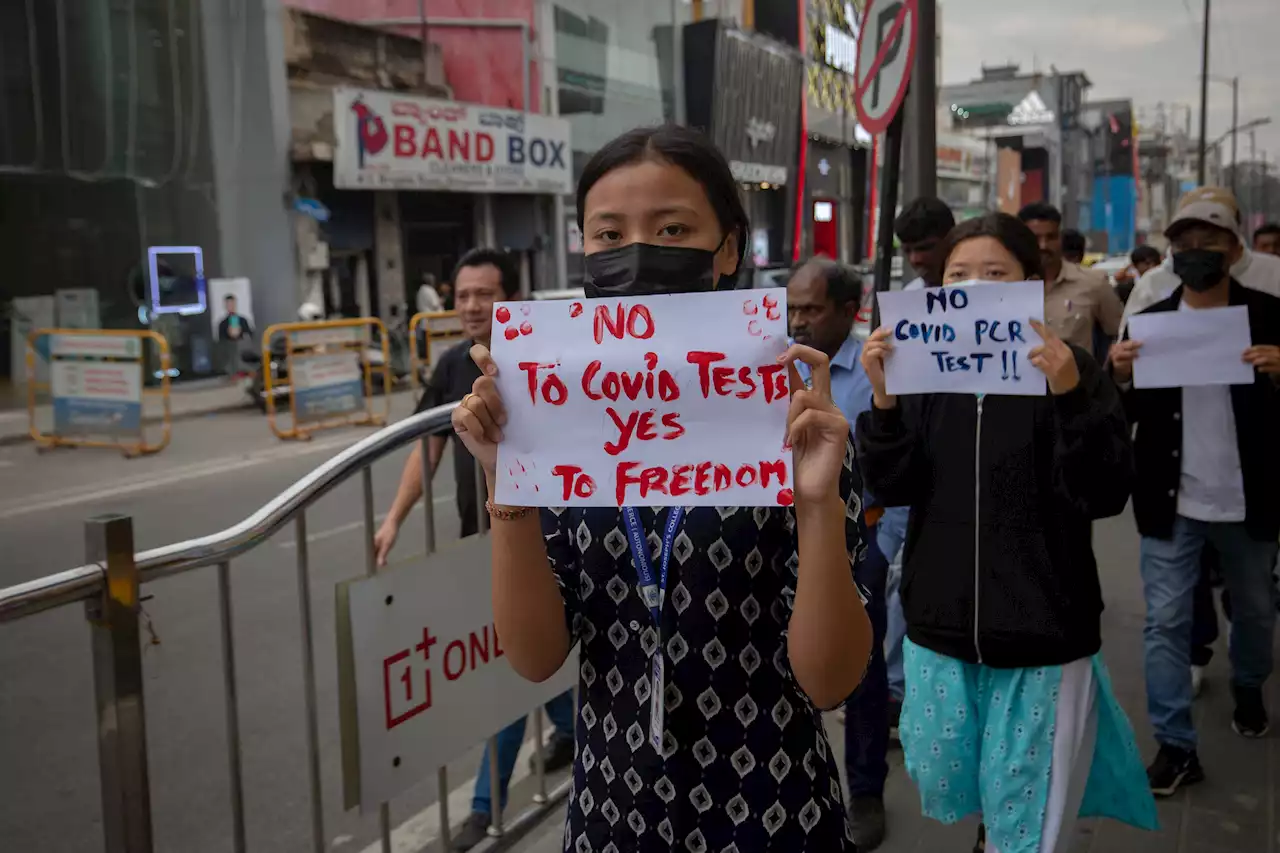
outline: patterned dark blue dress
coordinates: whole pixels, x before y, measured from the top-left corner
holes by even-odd
[[[591,508],[543,510],[542,519],[549,558],[562,591],[574,641],[580,643],[580,701],[575,762],[564,846],[570,853],[614,853],[680,850],[692,853],[752,853],[770,851],[852,852],[837,769],[818,712],[796,682],[787,655],[787,628],[794,601],[798,562],[795,514],[790,508],[688,508],[673,545],[660,636],[641,597],[620,511]],[[864,554],[859,481],[850,444],[841,475],[841,494],[846,500],[846,536],[851,565]],[[665,721],[661,755],[650,742],[650,657],[659,642],[665,653]],[[657,567],[666,509],[639,511]]]

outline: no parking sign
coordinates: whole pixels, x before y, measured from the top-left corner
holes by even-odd
[[[858,55],[855,79],[855,105],[860,124],[870,133],[881,133],[885,131],[900,107],[909,81],[916,45],[917,0],[869,0],[858,41]]]

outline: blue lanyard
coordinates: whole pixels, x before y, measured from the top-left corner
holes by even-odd
[[[682,507],[672,506],[668,511],[661,551],[659,577],[655,579],[643,526],[635,507],[622,507],[623,520],[627,530],[628,539],[639,582],[641,596],[651,613],[656,628],[661,631],[661,614],[667,581],[669,564],[675,540],[684,511]]]

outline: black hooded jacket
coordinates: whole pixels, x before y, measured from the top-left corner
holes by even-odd
[[[1081,378],[1069,393],[1038,397],[947,394],[905,395],[892,410],[871,409],[858,417],[856,433],[865,485],[886,506],[910,506],[911,513],[904,554],[901,594],[910,639],[918,645],[957,659],[1000,667],[1059,665],[1091,655],[1100,649],[1101,594],[1091,542],[1091,520],[1120,514],[1128,499],[1133,478],[1133,453],[1121,397],[1112,381],[1085,351],[1072,346]]]

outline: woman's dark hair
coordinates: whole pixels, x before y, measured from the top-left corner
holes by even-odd
[[[507,298],[513,298],[519,290],[519,277],[508,253],[492,248],[478,247],[467,251],[457,263],[450,278],[450,282],[455,282],[461,269],[485,266],[493,266],[499,273],[502,290]]]
[[[992,237],[1010,252],[1021,265],[1026,279],[1044,278],[1040,252],[1037,238],[1027,225],[1016,217],[1002,212],[993,212],[963,222],[952,229],[943,242],[944,269],[951,255],[962,242],[979,237]]]
[[[584,226],[585,198],[591,188],[608,173],[618,168],[649,160],[664,162],[679,167],[701,184],[724,233],[736,233],[739,253],[738,271],[742,268],[748,242],[749,221],[740,196],[738,186],[723,155],[705,135],[694,129],[672,124],[636,128],[613,139],[596,152],[585,165],[577,186],[577,220],[580,229]]]

